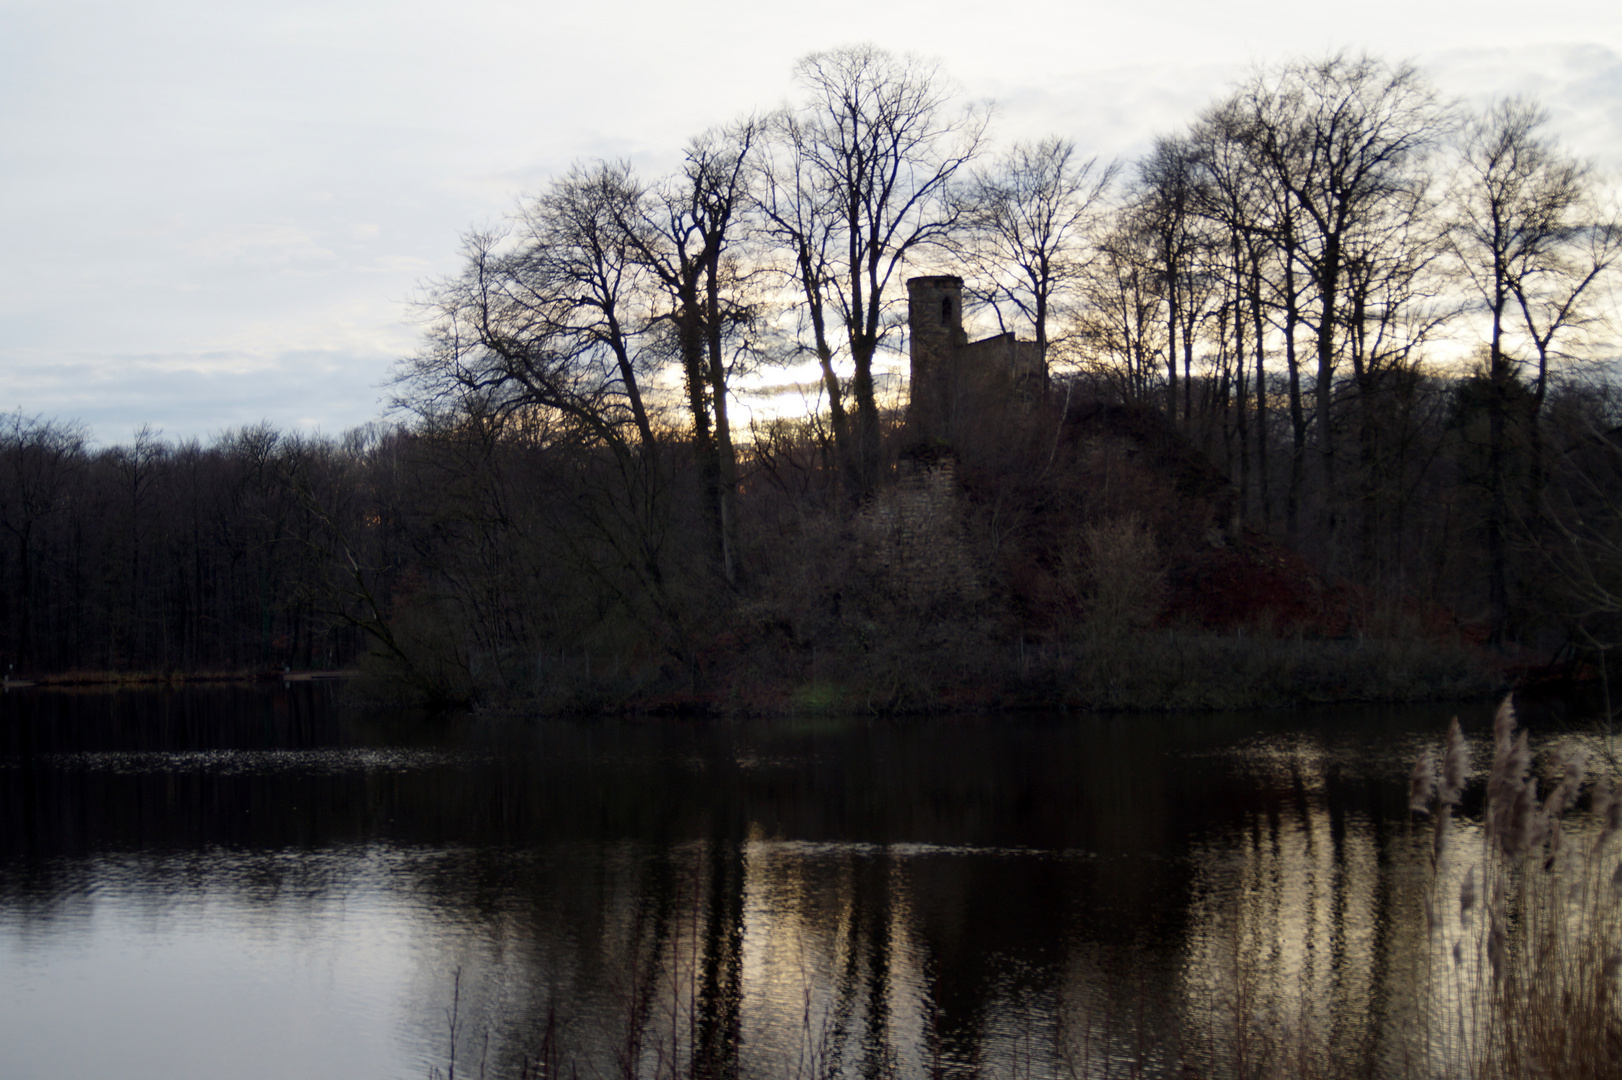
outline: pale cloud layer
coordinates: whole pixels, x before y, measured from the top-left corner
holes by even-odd
[[[1518,91],[1542,98],[1571,146],[1615,169],[1622,161],[1622,5],[1594,2],[1546,4],[1530,22],[1525,4],[1362,3],[1348,26],[1344,9],[1271,5],[1023,3],[990,20],[985,5],[833,1],[768,15],[754,2],[633,3],[399,2],[0,0],[0,409],[85,420],[103,441],[119,441],[144,422],[185,437],[262,419],[334,432],[380,415],[391,364],[414,343],[411,302],[422,282],[454,270],[459,232],[502,215],[515,198],[580,157],[625,156],[652,173],[671,165],[682,141],[706,127],[788,98],[793,61],[811,50],[861,41],[937,59],[970,97],[996,99],[1001,138],[1069,134],[1089,153],[1129,155],[1182,124],[1255,65],[1342,48],[1420,62],[1445,92],[1476,100]]]

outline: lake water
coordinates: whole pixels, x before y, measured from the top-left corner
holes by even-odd
[[[1484,755],[1491,704],[1231,715],[978,717],[923,720],[824,718],[738,722],[433,720],[339,709],[331,687],[304,685],[133,693],[12,692],[0,700],[0,1069],[5,1078],[427,1078],[454,1062],[457,1076],[514,1076],[539,1064],[582,1075],[969,1076],[1224,1074],[1267,1047],[1241,1032],[1315,1031],[1347,1068],[1397,1074],[1410,1048],[1428,948],[1421,899],[1430,831],[1406,812],[1406,778],[1417,750],[1436,746],[1455,712]]]

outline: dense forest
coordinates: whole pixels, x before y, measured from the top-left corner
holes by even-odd
[[[1561,148],[1542,107],[1515,97],[1471,112],[1412,67],[1343,54],[1260,69],[1135,162],[1103,162],[1062,137],[997,146],[985,105],[962,102],[939,70],[863,46],[807,56],[797,67],[798,101],[697,135],[672,174],[644,179],[623,161],[584,161],[518,203],[505,225],[466,233],[461,272],[423,287],[423,344],[396,369],[392,418],[332,440],[248,427],[200,444],[140,433],[127,445],[98,449],[75,423],[12,414],[0,430],[0,654],[13,674],[275,670],[364,664],[370,693],[543,708],[920,708],[1031,703],[1157,707],[1454,693],[1487,688],[1517,665],[1602,664],[1622,609],[1622,423],[1613,321],[1622,230],[1615,184]],[[1035,392],[966,404],[945,438],[909,422],[906,380],[890,374],[907,350],[905,279],[930,273],[962,276],[970,329],[1034,340],[1046,372]]]

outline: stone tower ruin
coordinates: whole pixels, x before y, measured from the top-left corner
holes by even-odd
[[[957,358],[967,340],[961,325],[962,279],[954,276],[914,277],[908,280],[908,318],[910,341],[910,388],[908,424],[914,437],[922,441],[944,438],[956,409],[958,375]]]
[[[1012,332],[968,343],[962,324],[962,279],[955,276],[928,276],[909,279],[910,390],[908,425],[914,440],[956,442],[983,421],[1017,404],[1028,404],[1039,398],[1045,383],[1045,365],[1037,343],[1017,340]]]

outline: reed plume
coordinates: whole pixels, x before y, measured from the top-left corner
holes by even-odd
[[[1608,843],[1622,828],[1622,797],[1613,785],[1594,793],[1588,825],[1567,823],[1590,782],[1588,755],[1572,742],[1559,745],[1542,759],[1542,772],[1551,785],[1541,803],[1527,731],[1519,730],[1513,699],[1505,697],[1494,716],[1492,765],[1487,777],[1482,858],[1466,870],[1459,886],[1456,930],[1444,926],[1437,959],[1451,958],[1451,985],[1437,988],[1443,1011],[1437,1030],[1458,1029],[1458,1039],[1444,1041],[1438,1073],[1504,1080],[1528,1076],[1599,1078],[1622,1076],[1622,1018],[1615,982],[1622,972],[1622,872]],[[1446,820],[1466,781],[1467,746],[1456,721],[1449,728],[1434,804],[1439,832],[1451,829]],[[1431,894],[1441,879],[1438,853],[1432,856],[1432,882],[1422,899],[1428,924],[1436,918]],[[1579,829],[1597,834],[1592,846],[1567,844],[1567,830]],[[1445,842],[1439,834],[1432,852],[1439,853]],[[1472,926],[1475,908],[1485,912]]]
[[[1495,757],[1494,768],[1496,769],[1503,753],[1507,751],[1515,727],[1516,717],[1512,695],[1506,695],[1495,713],[1493,729]]]
[[[1428,814],[1432,798],[1436,791],[1431,755],[1422,752],[1416,761],[1410,777],[1408,805],[1411,812]]]
[[[1563,773],[1561,782],[1545,803],[1545,814],[1552,820],[1560,818],[1574,804],[1586,777],[1587,752],[1583,748],[1569,742],[1562,743],[1556,750],[1552,763]]]
[[[1511,721],[1507,727],[1495,724],[1495,764],[1488,783],[1488,808],[1487,829],[1489,840],[1495,841],[1505,857],[1513,861],[1524,857],[1531,848],[1534,820],[1538,812],[1535,783],[1529,775],[1531,759],[1526,731],[1513,737],[1513,710],[1509,709]]]
[[[1445,805],[1457,805],[1468,775],[1468,746],[1463,734],[1458,717],[1454,716],[1451,721],[1446,740],[1443,761],[1443,770],[1439,798]]]

